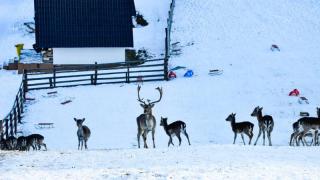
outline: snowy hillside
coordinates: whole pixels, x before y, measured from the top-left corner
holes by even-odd
[[[137,100],[137,84],[105,85],[55,89],[58,93],[50,97],[46,93],[53,90],[30,91],[27,96],[37,99],[29,104],[23,120],[24,124],[19,127],[25,134],[39,133],[44,135],[49,152],[30,152],[26,153],[12,152],[0,153],[0,162],[13,163],[7,169],[11,177],[15,178],[15,168],[21,169],[30,179],[34,174],[38,177],[48,176],[52,178],[59,177],[66,178],[125,178],[164,179],[168,178],[187,179],[201,178],[206,179],[223,178],[278,179],[317,179],[319,166],[316,157],[319,147],[293,148],[288,146],[289,138],[292,131],[292,123],[298,119],[300,111],[308,111],[312,116],[316,116],[316,107],[320,105],[320,83],[319,78],[320,60],[320,1],[310,0],[301,1],[279,0],[240,0],[217,1],[207,0],[177,0],[174,18],[172,37],[173,48],[178,51],[181,49],[182,54],[173,56],[170,60],[170,67],[183,66],[193,70],[195,74],[191,79],[182,77],[186,70],[176,70],[178,78],[168,82],[144,83],[141,90],[141,96],[146,99],[158,99],[158,94],[155,88],[159,86],[163,87],[163,100],[155,105],[153,112],[157,119],[156,138],[156,150],[137,150],[136,128],[136,117],[143,112]],[[257,139],[258,127],[257,119],[250,116],[254,106],[263,106],[263,113],[273,115],[275,125],[272,135],[273,147],[243,147],[239,135],[236,145],[232,145],[233,135],[230,124],[224,120],[231,113],[237,113],[236,121],[250,121],[255,124],[253,141]],[[136,0],[137,9],[145,15],[151,25],[145,29],[140,28],[135,30],[135,36],[142,38],[134,41],[136,47],[146,47],[159,56],[163,47],[163,31],[170,1],[162,2]],[[167,147],[168,138],[160,124],[160,116],[169,117],[169,122],[180,120],[185,121],[192,146],[187,146],[186,139],[182,137],[182,148]],[[76,127],[73,117],[86,119],[84,124],[90,127],[92,134],[88,142],[89,152],[81,152],[75,151],[77,147]],[[289,97],[288,93],[295,88],[299,89],[302,95],[309,99],[310,104],[298,104],[298,97]],[[33,125],[40,122],[54,122],[54,128],[40,130]],[[216,76],[208,76],[210,69],[222,69],[224,74]],[[280,52],[269,50],[272,43],[280,46]],[[59,104],[67,99],[73,101],[65,105]],[[22,158],[23,162],[17,162],[17,158]],[[151,145],[151,135],[147,141]],[[259,145],[263,144],[260,137]]]
[[[320,30],[318,20],[320,16],[319,6],[313,1],[300,2],[278,1],[273,3],[245,1],[212,2],[208,1],[201,2],[188,0],[190,1],[177,1],[174,19],[173,42],[179,42],[183,54],[170,60],[171,66],[180,65],[194,70],[195,76],[191,78],[182,77],[185,70],[178,71],[178,78],[169,82],[145,83],[142,89],[142,97],[155,99],[158,95],[154,88],[161,85],[164,90],[164,96],[161,102],[155,105],[154,113],[159,122],[160,116],[168,117],[170,122],[180,119],[187,123],[187,128],[191,135],[191,140],[193,145],[210,143],[221,144],[230,144],[233,139],[233,134],[229,123],[224,120],[232,112],[237,113],[237,121],[252,121],[255,125],[254,134],[257,135],[258,129],[257,120],[250,115],[255,106],[264,106],[263,113],[273,115],[275,122],[275,127],[272,135],[273,145],[288,145],[292,123],[299,118],[299,111],[307,111],[315,117],[315,109],[319,104],[320,83],[317,79],[320,65],[319,59],[320,41],[318,34]],[[29,92],[29,97],[36,97],[36,102],[28,107],[28,111],[25,117],[24,130],[28,133],[38,131],[46,136],[50,149],[69,149],[76,146],[75,135],[76,128],[72,117],[85,117],[87,125],[92,128],[93,134],[89,143],[91,148],[130,148],[136,146],[136,125],[135,118],[143,111],[137,100],[136,84],[125,84],[121,85],[105,85],[94,87],[82,87],[59,89],[56,97],[46,97],[47,90]],[[289,91],[297,87],[303,96],[309,98],[310,104],[298,104],[298,98],[288,96]],[[158,147],[165,147],[167,138],[162,128],[158,126],[156,136]],[[38,130],[34,128],[34,124],[40,122],[54,122],[57,128],[46,130]],[[225,72],[219,76],[207,76],[208,70],[218,68]],[[271,43],[279,45],[281,51],[270,52]],[[73,102],[64,106],[59,103],[71,98]],[[63,137],[67,143],[60,144],[57,137]]]

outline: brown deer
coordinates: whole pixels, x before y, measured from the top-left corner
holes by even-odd
[[[300,131],[299,126],[299,122],[297,121],[292,124],[293,132],[291,135],[289,144],[290,146],[294,146],[294,142],[297,146],[299,146],[299,142],[300,138],[299,139],[298,135]]]
[[[44,136],[43,136],[39,134],[32,134],[26,137],[26,147],[27,145],[26,150],[29,151],[31,146],[33,149],[34,150],[40,150],[42,145],[43,147],[44,145],[45,150],[47,150],[47,147],[45,143],[44,142]]]
[[[234,145],[237,137],[237,134],[241,134],[242,140],[245,146],[244,136],[243,138],[243,133],[247,135],[249,138],[249,146],[251,143],[251,141],[253,137],[253,132],[254,124],[248,121],[240,122],[235,123],[235,113],[231,113],[225,120],[231,122],[232,131],[234,132],[234,139],[233,143]]]
[[[302,135],[302,131],[304,130],[302,126],[300,126],[300,122],[303,121],[305,121],[307,119],[312,120],[316,120],[320,118],[320,108],[318,107],[316,108],[317,116],[318,117],[305,117],[301,118],[297,121],[293,123],[293,133],[291,135],[290,141],[290,145],[293,146],[295,141],[297,146],[301,145],[300,144],[299,142],[301,141],[303,145],[308,145],[305,140],[304,136],[311,136],[316,138],[317,139],[313,139],[311,143],[316,142],[317,145],[318,143],[318,136],[315,136],[317,135],[310,132],[310,131],[303,136]],[[314,133],[317,133],[317,130],[314,130]],[[312,130],[312,129],[313,128],[309,129]]]
[[[155,143],[154,139],[156,123],[156,119],[155,118],[152,114],[152,109],[156,103],[160,102],[162,98],[162,94],[163,94],[162,88],[157,87],[156,90],[159,91],[160,95],[160,97],[158,100],[150,102],[151,101],[147,99],[147,102],[140,98],[140,92],[141,86],[139,85],[137,89],[138,93],[138,100],[141,104],[139,105],[144,109],[144,113],[142,114],[136,118],[138,130],[137,137],[138,144],[138,148],[140,148],[140,136],[142,136],[144,141],[144,148],[148,148],[146,140],[147,139],[147,135],[149,131],[152,131],[153,148],[155,148]]]
[[[267,132],[267,136],[269,141],[269,146],[272,146],[271,137],[271,132],[273,131],[274,123],[272,116],[268,115],[263,116],[262,113],[262,111],[263,107],[260,108],[258,105],[253,111],[250,116],[257,117],[259,129],[259,132],[256,140],[254,144],[255,145],[256,145],[258,140],[261,135],[262,132],[263,134],[263,145],[265,145],[265,132]]]
[[[169,137],[168,147],[169,147],[171,143],[174,147],[174,145],[172,141],[172,137],[175,136],[178,138],[179,142],[179,147],[181,144],[181,138],[180,133],[182,132],[186,137],[188,141],[189,145],[191,145],[189,139],[189,137],[186,131],[186,124],[182,121],[176,121],[168,125],[167,120],[167,118],[165,118],[161,117],[160,127],[161,126],[163,126],[166,133]]]
[[[81,119],[78,119],[74,118],[74,120],[76,123],[78,128],[77,132],[78,142],[78,151],[80,148],[80,143],[81,145],[81,151],[83,147],[83,143],[85,145],[85,149],[89,149],[87,147],[87,142],[91,134],[91,132],[89,128],[87,126],[83,125],[83,123],[85,120],[85,118]]]
[[[298,139],[302,139],[302,144],[304,145],[308,145],[305,139],[305,136],[309,134],[310,131],[312,131],[313,137],[313,144],[316,145],[319,143],[318,140],[318,132],[320,129],[320,110],[318,107],[316,108],[318,117],[305,117],[301,118],[297,121],[299,125],[299,129],[300,131],[296,136],[300,138]]]

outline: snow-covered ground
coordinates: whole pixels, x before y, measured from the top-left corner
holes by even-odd
[[[72,178],[122,178],[197,179],[235,179],[318,179],[319,164],[317,160],[318,147],[292,148],[288,144],[293,122],[298,119],[300,111],[308,111],[312,117],[316,115],[316,107],[320,105],[320,84],[318,80],[320,63],[320,22],[320,2],[312,0],[299,1],[281,0],[241,0],[218,1],[206,0],[177,0],[172,35],[173,42],[179,42],[175,48],[182,51],[181,55],[171,57],[170,67],[181,65],[193,70],[195,74],[192,78],[184,78],[185,69],[177,71],[178,78],[168,82],[144,83],[141,90],[141,97],[152,99],[158,99],[158,93],[154,88],[161,86],[164,92],[162,101],[154,106],[153,112],[157,119],[156,138],[157,149],[137,150],[136,134],[137,130],[135,118],[143,111],[137,100],[137,84],[106,85],[55,89],[59,92],[53,96],[46,95],[50,90],[33,91],[27,94],[37,100],[28,105],[21,128],[25,135],[32,133],[44,134],[49,151],[24,153],[16,152],[0,152],[0,166],[6,163],[12,164],[5,169],[12,178],[23,176],[14,172],[20,170],[25,173],[25,177]],[[264,106],[263,113],[273,115],[275,125],[272,135],[273,147],[243,147],[239,136],[236,145],[230,145],[234,137],[229,123],[224,120],[232,112],[237,113],[236,117],[237,121],[250,121],[254,123],[254,141],[258,131],[257,120],[250,116],[254,106]],[[135,30],[135,36],[146,37],[144,42],[135,39],[135,46],[146,47],[156,53],[162,51],[163,41],[159,43],[167,15],[170,2],[136,0],[136,6],[151,24],[149,30],[140,28]],[[188,146],[184,137],[181,148],[174,147],[166,148],[168,138],[160,124],[160,116],[168,117],[170,122],[177,120],[185,120],[192,145]],[[85,152],[77,152],[76,125],[72,118],[86,117],[84,124],[89,126],[92,132],[88,145],[90,150]],[[297,87],[302,95],[309,99],[310,104],[298,104],[298,97],[289,97],[288,92]],[[33,125],[40,122],[54,122],[54,129],[38,129]],[[223,69],[223,74],[219,76],[208,76],[209,69]],[[271,44],[277,44],[281,51],[275,52],[270,51]],[[65,105],[59,104],[67,99],[73,101]],[[150,135],[147,143],[152,144]]]
[[[71,150],[65,151],[33,152],[24,153],[14,152],[7,152],[1,153],[0,159],[1,169],[0,167],[1,178],[14,180],[23,178],[24,179],[298,179],[319,179],[320,173],[317,159],[320,148],[255,147],[249,147],[226,145],[206,145],[204,146],[199,146],[175,148],[163,148],[154,150],[130,149],[126,150],[120,149],[92,150],[83,152]]]

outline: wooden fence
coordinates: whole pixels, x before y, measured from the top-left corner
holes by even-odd
[[[168,75],[168,59],[156,59],[152,60],[144,60],[143,63],[140,61],[135,61],[116,63],[103,64],[73,65],[63,65],[59,66],[55,65],[52,69],[44,69],[28,70],[24,72],[23,85],[25,93],[31,90],[44,89],[54,88],[61,87],[69,87],[81,85],[97,85],[102,84],[125,83],[140,82],[155,81],[168,80],[167,73]]]
[[[166,34],[165,43],[165,57],[168,59],[170,57],[171,47],[171,34],[173,19],[174,10],[175,6],[175,1],[177,0],[171,0],[170,7],[168,14],[167,23],[167,28],[165,30]]]
[[[17,134],[17,127],[18,123],[21,123],[22,115],[22,114],[24,111],[25,96],[24,85],[22,82],[16,95],[14,103],[12,108],[8,114],[4,119],[0,121],[0,125],[1,139],[6,138],[10,136],[15,136],[13,135]]]

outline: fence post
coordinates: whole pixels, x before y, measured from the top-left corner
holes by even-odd
[[[27,75],[27,71],[25,68],[23,78],[23,95],[25,100],[26,98],[26,92],[28,92],[28,84],[27,80],[28,82],[27,77],[28,79]]]
[[[52,78],[49,78],[49,85],[51,89],[53,87]]]
[[[11,112],[9,116],[10,118],[10,135],[13,136],[13,119],[12,114]]]
[[[164,61],[164,80],[168,81],[169,80],[168,75],[168,58],[165,58]]]
[[[169,53],[168,50],[168,30],[169,29],[165,28],[165,58],[168,58]]]
[[[97,81],[98,73],[97,75],[98,67],[97,62],[95,62],[95,70],[94,81],[94,85],[97,85]]]
[[[13,109],[14,115],[13,121],[14,129],[14,134],[18,133],[17,132],[17,117],[16,108]]]
[[[16,99],[17,111],[18,115],[17,113],[18,116],[17,116],[19,124],[20,122],[21,124],[21,113],[20,106],[19,97],[17,94]]]
[[[55,89],[56,85],[56,68],[54,64],[53,69],[53,86]]]
[[[126,83],[130,83],[130,66],[131,65],[127,64],[127,68],[126,79]]]
[[[20,113],[21,115],[24,111],[24,106],[23,108],[24,102],[25,100],[23,96],[24,92],[23,87],[19,90],[20,92],[20,109],[21,113]],[[21,122],[21,121],[22,120],[18,121]]]
[[[5,130],[6,138],[10,137],[9,136],[9,128],[8,124],[9,122],[8,121],[10,120],[6,119],[5,120],[5,124],[6,132]]]

